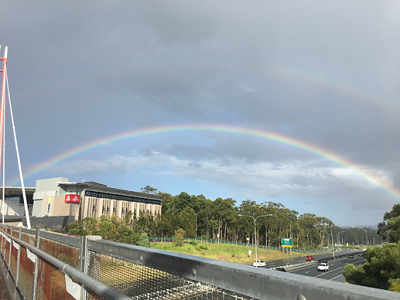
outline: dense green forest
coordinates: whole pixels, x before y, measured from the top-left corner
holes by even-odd
[[[154,188],[147,186],[141,190],[146,193],[156,193],[162,197],[162,214],[155,216],[148,213],[141,213],[138,218],[134,217],[132,212],[128,212],[122,220],[115,216],[108,218],[103,217],[99,220],[87,218],[77,223],[69,224],[64,231],[74,235],[87,234],[94,234],[101,235],[104,239],[137,244],[141,233],[151,237],[173,237],[177,229],[181,227],[185,232],[185,237],[199,237],[246,243],[248,238],[248,243],[254,243],[254,223],[256,223],[257,244],[279,247],[281,238],[293,238],[293,247],[302,248],[309,248],[325,247],[334,244],[354,245],[361,244],[366,245],[381,242],[381,238],[376,234],[376,230],[370,229],[350,228],[346,229],[338,227],[330,220],[325,217],[309,213],[300,214],[286,207],[282,204],[273,202],[267,202],[259,204],[251,200],[246,200],[237,205],[235,200],[218,198],[213,201],[208,199],[202,195],[194,196],[183,192],[175,196],[166,193],[158,192]]]

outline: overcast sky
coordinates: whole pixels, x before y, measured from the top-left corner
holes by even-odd
[[[0,0],[0,56],[4,56],[4,46],[8,46],[8,77],[19,148],[26,186],[35,186],[36,180],[61,176],[73,181],[96,181],[112,187],[137,191],[148,185],[173,195],[184,191],[192,195],[203,195],[209,199],[232,198],[239,204],[247,198],[261,203],[269,201],[281,203],[289,209],[324,216],[341,226],[376,225],[400,198],[400,2],[395,1],[41,1]],[[6,106],[6,184],[14,184],[18,174],[9,110]]]

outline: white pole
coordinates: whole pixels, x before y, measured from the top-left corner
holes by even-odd
[[[8,77],[7,80],[7,85],[9,102],[11,117],[12,125],[14,136],[15,145],[18,163],[21,185],[23,196],[24,203],[25,213],[27,224],[27,229],[31,229],[30,219],[29,212],[27,204],[26,194],[25,189],[20,160],[18,145],[17,140],[15,127],[13,115],[11,102],[9,89],[8,84]]]
[[[2,222],[4,225],[4,215],[5,197],[5,167],[4,163],[5,159],[4,158],[5,154],[2,153],[3,159],[3,180],[2,199]],[[5,103],[5,89],[6,69],[6,64],[4,64],[4,68],[3,72],[4,76],[3,77],[4,79],[2,83],[2,88],[3,92],[1,96],[1,98]],[[0,117],[4,119],[2,120],[3,124],[3,133],[2,131],[3,137],[3,142],[5,139],[4,140],[4,135],[5,121],[4,123],[5,114],[4,114]],[[8,51],[8,47],[5,47],[5,49],[4,58],[7,59]],[[4,142],[3,144],[3,150],[4,148]],[[1,50],[1,46],[0,48]]]
[[[5,200],[5,115],[4,113],[3,131],[3,164],[2,162],[3,168],[3,176],[2,180],[3,184],[2,195],[2,224],[4,224],[4,220]]]
[[[256,218],[258,217],[254,218],[253,216],[254,222],[254,228],[255,234],[254,238],[255,244],[255,252],[256,266],[257,268],[257,247],[256,232]]]

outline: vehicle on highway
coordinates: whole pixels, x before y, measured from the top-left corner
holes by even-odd
[[[284,272],[286,272],[286,269],[283,267],[277,267],[275,268],[274,269],[274,270]]]
[[[325,271],[325,272],[329,270],[329,264],[327,263],[320,263],[317,268],[318,271]]]
[[[323,263],[327,263],[328,265],[328,261],[325,259],[321,260],[318,261],[319,264]]]
[[[256,267],[266,267],[266,262],[262,261],[255,261],[254,263],[253,261],[253,266]]]
[[[312,256],[306,256],[306,261],[314,261],[314,257]]]
[[[361,257],[363,256],[363,253],[361,252],[357,255]]]
[[[349,255],[348,258],[354,258],[354,255]]]

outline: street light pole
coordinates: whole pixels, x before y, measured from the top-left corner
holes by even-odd
[[[330,225],[331,229],[332,241],[332,245],[333,253],[332,251],[333,256],[333,260],[335,258],[334,253],[334,243],[333,234],[333,230],[332,229],[333,225]]]
[[[367,231],[365,228],[357,228],[358,230],[362,230],[361,229],[365,231],[365,240],[366,246],[368,246]],[[355,228],[353,225],[352,228]]]
[[[325,223],[322,219],[320,225],[319,225],[318,224],[313,226],[329,226],[331,227],[331,234],[330,234],[332,237],[332,251],[333,259],[335,258],[334,253],[334,245],[333,230],[332,231],[333,225],[329,225],[329,223],[326,224],[328,225],[325,225]],[[329,245],[329,233],[328,235],[328,247]]]
[[[257,246],[256,229],[256,222],[257,218],[267,216],[272,216],[272,214],[264,215],[260,215],[256,217],[255,217],[248,215],[243,215],[239,214],[239,216],[247,217],[251,217],[253,219],[254,223],[254,236],[255,252],[255,256],[256,268],[257,266]]]
[[[367,245],[368,247],[368,241],[367,234],[367,230],[363,228],[363,229],[365,232],[366,247]]]
[[[340,241],[340,234],[346,231],[339,231],[337,234],[337,243],[340,244],[341,244]],[[342,243],[343,245],[343,242]]]

